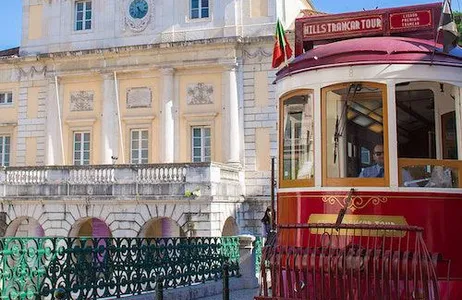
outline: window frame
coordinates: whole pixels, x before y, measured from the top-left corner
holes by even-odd
[[[388,102],[387,83],[382,83],[363,81],[353,81],[321,87],[321,123],[322,137],[321,141],[322,155],[322,186],[329,187],[385,187],[389,186],[390,180],[389,148],[388,121]],[[326,126],[327,118],[327,109],[326,105],[327,97],[327,93],[333,90],[344,88],[348,88],[352,84],[363,84],[371,87],[380,89],[382,93],[383,126],[383,136],[384,158],[384,178],[362,178],[358,177],[336,178],[327,177],[327,130]]]
[[[80,0],[74,2],[74,19],[73,26],[74,32],[87,32],[92,30],[93,28],[93,1],[91,0]],[[78,11],[77,7],[79,3],[83,3],[83,8],[82,12],[83,14],[81,22],[82,22],[82,29],[78,29],[77,26],[78,22]],[[86,18],[86,14],[88,10],[86,5],[91,2],[91,7],[89,11],[91,12],[91,18],[89,19]],[[86,22],[90,21],[90,28],[86,29]]]
[[[149,140],[150,136],[148,128],[131,128],[129,129],[130,141],[130,148],[129,146],[130,152],[130,164],[148,164],[149,162]],[[133,144],[133,137],[132,135],[135,131],[139,133],[138,147],[139,148],[135,150],[138,152],[138,160],[137,162],[133,162],[133,150],[134,150],[132,146]],[[143,148],[142,146],[143,138],[142,140],[142,135],[143,131],[147,133],[147,148]],[[147,150],[147,157],[145,158],[142,157],[142,152],[143,150]],[[146,159],[146,162],[142,162],[143,159]]]
[[[195,125],[190,127],[190,131],[191,151],[191,162],[211,162],[212,160],[212,127],[208,125]],[[198,128],[201,130],[201,146],[200,144],[201,154],[200,161],[194,161],[195,156],[194,153],[194,149],[198,147],[194,147],[194,129]],[[210,144],[208,147],[210,148],[210,152],[209,161],[205,160],[206,156],[205,155],[205,148],[206,150],[205,141],[205,129],[209,129],[209,134]]]
[[[5,134],[0,134],[1,141],[0,144],[2,150],[0,153],[0,166],[5,167],[9,167],[11,164],[12,143],[12,139],[11,135]],[[5,150],[6,140],[7,137],[9,141],[8,146],[9,144],[9,149],[8,154]],[[8,155],[8,164],[5,164],[5,157],[7,153]]]
[[[189,20],[198,20],[209,19],[211,16],[211,1],[213,0],[207,0],[208,2],[207,11],[208,9],[208,15],[207,17],[203,17],[202,14],[202,9],[204,9],[202,6],[202,0],[198,0],[199,7],[198,8],[199,15],[197,18],[193,18],[192,14],[193,10],[192,3],[193,0],[189,0]]]
[[[313,139],[313,145],[312,145],[314,153],[313,154],[313,174],[312,178],[306,179],[295,179],[285,180],[283,179],[284,163],[284,149],[283,145],[284,141],[284,117],[285,109],[284,102],[290,99],[295,96],[311,94],[313,112],[312,110],[313,120],[315,123],[316,118],[314,106],[315,98],[315,94],[313,89],[301,89],[297,90],[291,91],[281,96],[279,100],[279,164],[279,188],[304,187],[314,187],[315,181],[315,175],[316,169],[315,165],[316,159],[316,151],[315,151],[316,138]],[[315,133],[313,129],[313,134],[315,137]],[[313,128],[314,130],[314,123]]]
[[[0,91],[0,95],[3,95],[4,99],[3,97],[4,101],[2,102],[0,102],[0,106],[12,106],[14,103],[14,96],[12,91]],[[8,99],[11,99],[11,102],[8,102]]]
[[[87,166],[92,164],[92,136],[91,131],[83,130],[76,130],[72,132],[72,165],[77,166]],[[76,152],[75,147],[76,139],[75,141],[76,134],[82,134],[83,137],[81,142],[82,146],[80,150],[80,164],[76,164],[76,158],[75,156]],[[89,147],[88,154],[89,152],[88,164],[83,163],[81,163],[85,161],[84,156],[85,149],[84,151],[83,146],[85,142],[84,138],[84,134],[88,134],[87,133],[89,134],[89,139],[88,144],[89,142]]]

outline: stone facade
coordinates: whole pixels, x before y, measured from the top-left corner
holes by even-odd
[[[23,41],[17,56],[0,57],[0,90],[13,90],[14,104],[0,109],[0,135],[10,136],[12,141],[10,165],[0,183],[6,187],[0,201],[9,225],[18,220],[15,228],[21,228],[29,218],[36,220],[47,235],[69,235],[74,225],[84,223],[90,218],[100,218],[115,236],[136,236],[148,222],[161,218],[170,218],[188,235],[221,235],[225,223],[229,218],[238,225],[240,232],[259,234],[263,212],[269,204],[270,186],[270,157],[277,155],[277,104],[272,83],[276,75],[271,65],[275,21],[279,16],[289,27],[302,8],[312,8],[309,1],[264,0],[252,2],[241,0],[210,1],[208,18],[191,19],[188,1],[148,1],[150,11],[140,20],[130,19],[127,10],[130,0],[94,2],[91,30],[75,31],[74,1],[23,0]],[[86,183],[76,186],[67,177],[60,185],[54,166],[89,162],[93,167],[85,167],[76,172],[93,172],[100,165],[118,165],[116,174],[141,154],[141,150],[134,151],[133,131],[146,132],[147,145],[143,153],[148,164],[169,164],[193,161],[193,128],[210,128],[210,159],[226,167],[220,168],[209,167],[210,178],[237,179],[238,187],[221,186],[199,196],[192,202],[183,195],[197,190],[187,182],[179,186],[150,182],[145,196],[139,198],[124,188],[124,180],[111,182],[111,188]],[[76,133],[89,136],[86,155],[76,143]],[[24,181],[24,174],[43,174]],[[20,176],[19,182],[12,182],[8,174]],[[200,169],[187,168],[189,177]],[[69,167],[69,174],[77,169]]]

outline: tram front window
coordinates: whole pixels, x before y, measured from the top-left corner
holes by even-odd
[[[385,89],[383,85],[368,83],[348,83],[325,88],[323,92],[323,134],[324,138],[323,147],[325,170],[324,182],[328,185],[380,186],[385,185],[385,179],[387,175],[386,164],[387,157],[386,137],[384,132],[386,128]]]
[[[282,181],[288,180],[292,181],[297,180],[310,180],[313,176],[313,155],[314,151],[313,146],[313,113],[312,92],[304,91],[287,96],[282,99],[282,126],[281,131],[283,135],[282,155],[283,159],[282,174]]]
[[[400,185],[406,187],[422,187],[453,188],[460,186],[459,174],[461,170],[461,166],[458,160],[456,110],[456,97],[460,88],[450,85],[437,82],[406,82],[396,85],[396,102],[397,130]]]

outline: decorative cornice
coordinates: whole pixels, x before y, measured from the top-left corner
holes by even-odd
[[[216,38],[188,41],[183,41],[153,44],[134,45],[106,48],[58,52],[44,53],[43,54],[29,55],[20,49],[20,57],[0,57],[0,62],[36,61],[42,60],[71,57],[81,57],[89,55],[104,55],[119,54],[136,51],[140,51],[158,49],[176,49],[184,51],[184,48],[195,46],[218,45],[233,45],[237,47],[251,44],[266,43],[272,44],[274,41],[274,36],[266,36],[262,37],[236,37]]]

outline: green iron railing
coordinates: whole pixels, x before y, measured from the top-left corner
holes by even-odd
[[[202,237],[200,238],[37,238],[0,238],[0,288],[1,299],[57,299],[55,294],[61,294],[62,299],[95,299],[107,297],[117,297],[155,290],[157,279],[162,277],[164,289],[190,285],[220,278],[223,262],[228,261],[230,268],[230,276],[239,276],[239,239],[235,237]]]
[[[256,273],[257,277],[260,276],[260,267],[262,255],[262,251],[263,247],[264,237],[260,236],[257,236],[254,242],[253,248],[254,246],[255,259],[255,263]]]

